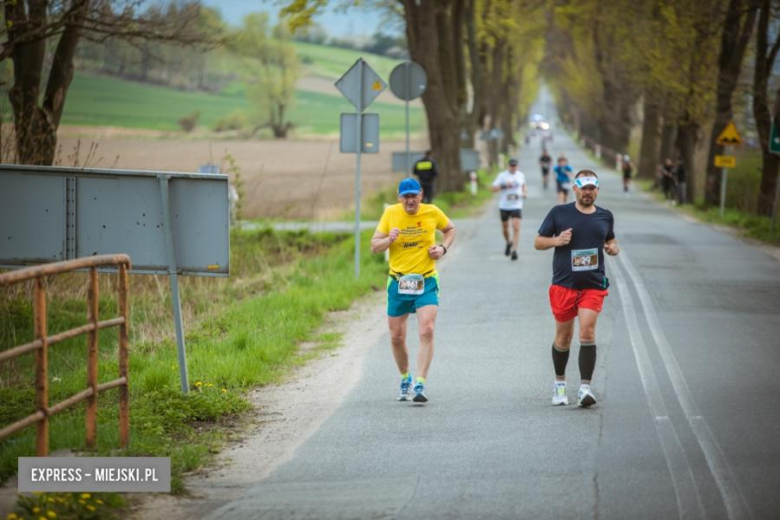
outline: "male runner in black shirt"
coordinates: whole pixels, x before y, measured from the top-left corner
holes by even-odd
[[[609,210],[595,206],[599,185],[597,176],[592,170],[582,170],[576,174],[574,184],[576,202],[552,207],[539,230],[533,246],[538,250],[546,250],[555,247],[552,284],[549,290],[550,303],[556,322],[556,334],[552,349],[555,377],[552,405],[567,405],[565,373],[574,326],[574,318],[578,316],[580,339],[579,366],[582,380],[578,395],[578,405],[585,407],[595,404],[596,400],[590,388],[590,384],[596,361],[595,327],[609,285],[604,266],[604,253],[613,256],[620,252],[614,233],[614,217]]]
[[[547,151],[545,147],[542,151],[542,154],[539,159],[539,165],[540,163],[543,179],[543,188],[546,190],[548,187],[550,170],[552,162],[552,158]]]

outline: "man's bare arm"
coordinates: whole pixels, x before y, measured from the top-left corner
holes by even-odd
[[[371,240],[371,249],[373,253],[378,253],[383,252],[388,249],[398,236],[399,232],[398,228],[393,228],[388,235],[377,230]]]

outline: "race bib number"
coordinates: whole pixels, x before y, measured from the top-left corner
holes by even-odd
[[[571,261],[572,271],[583,271],[598,270],[598,249],[582,249],[580,250],[571,250]]]
[[[425,283],[423,275],[413,274],[408,274],[400,277],[398,281],[398,294],[417,295],[423,295]]]
[[[512,201],[514,201],[519,200],[519,196],[518,194],[512,193],[507,196],[507,200]]]
[[[561,184],[562,189],[566,190],[570,190],[571,188],[571,183],[566,182]]]

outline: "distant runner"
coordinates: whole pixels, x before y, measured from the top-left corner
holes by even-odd
[[[630,182],[633,174],[634,166],[630,159],[629,155],[625,155],[622,157],[621,166],[623,176],[624,192],[629,192]]]
[[[574,203],[555,206],[550,211],[539,229],[534,245],[537,250],[555,249],[553,260],[553,277],[549,292],[550,303],[556,322],[556,331],[552,351],[555,376],[552,400],[553,405],[568,405],[565,373],[574,326],[574,318],[579,318],[579,337],[580,341],[579,364],[581,383],[578,394],[578,404],[586,408],[596,403],[590,384],[596,362],[596,323],[605,298],[608,294],[609,281],[605,275],[604,253],[614,256],[620,252],[614,233],[614,217],[609,210],[595,206],[600,181],[592,170],[582,170],[575,175],[574,189],[576,199]]]
[[[571,174],[573,170],[568,164],[567,160],[564,156],[560,156],[554,169],[556,176],[556,184],[559,204],[565,204],[567,201],[569,191],[571,188]]]
[[[518,259],[517,249],[518,248],[522,216],[523,202],[527,195],[527,184],[523,173],[518,170],[518,160],[513,158],[508,161],[508,169],[498,174],[492,185],[492,192],[501,192],[501,197],[499,203],[500,216],[502,231],[506,244],[505,255],[510,256],[513,261]],[[511,218],[512,236],[510,241],[508,225]]]
[[[413,400],[418,403],[428,402],[425,385],[434,350],[433,336],[439,301],[439,279],[434,262],[447,253],[455,238],[455,226],[437,206],[422,203],[423,192],[419,183],[411,177],[400,181],[398,192],[399,203],[386,209],[371,241],[372,252],[377,253],[390,249],[390,270],[387,284],[388,300],[387,312],[393,355],[401,375],[399,401]],[[409,313],[417,313],[420,344],[417,360],[417,375],[414,386],[412,376],[409,371],[409,354],[406,342],[406,324]],[[435,245],[437,228],[444,234],[442,244]]]
[[[549,175],[552,162],[552,158],[549,154],[546,149],[543,149],[542,154],[539,159],[539,163],[541,167],[541,169],[543,180],[543,188],[546,190],[548,187],[549,179]]]
[[[434,194],[434,190],[433,183],[438,174],[438,170],[435,162],[433,158],[431,150],[426,150],[424,157],[415,162],[413,169],[413,173],[418,177],[423,191],[423,203],[429,203],[432,201]]]

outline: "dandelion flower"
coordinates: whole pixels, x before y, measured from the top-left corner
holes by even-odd
[[[6,518],[6,520],[17,520],[20,518],[14,513],[9,513]]]
[[[96,503],[99,505],[102,505],[104,502],[100,499],[96,499]]]
[[[91,505],[87,505],[86,508],[91,512],[93,512],[97,509],[95,507]]]
[[[90,493],[82,493],[80,496],[80,498],[86,500],[92,497]]]
[[[33,509],[33,513],[37,514],[40,513],[40,508],[38,507],[34,507]]]
[[[57,517],[57,516],[56,512],[50,510],[46,512],[48,519],[56,519]]]

